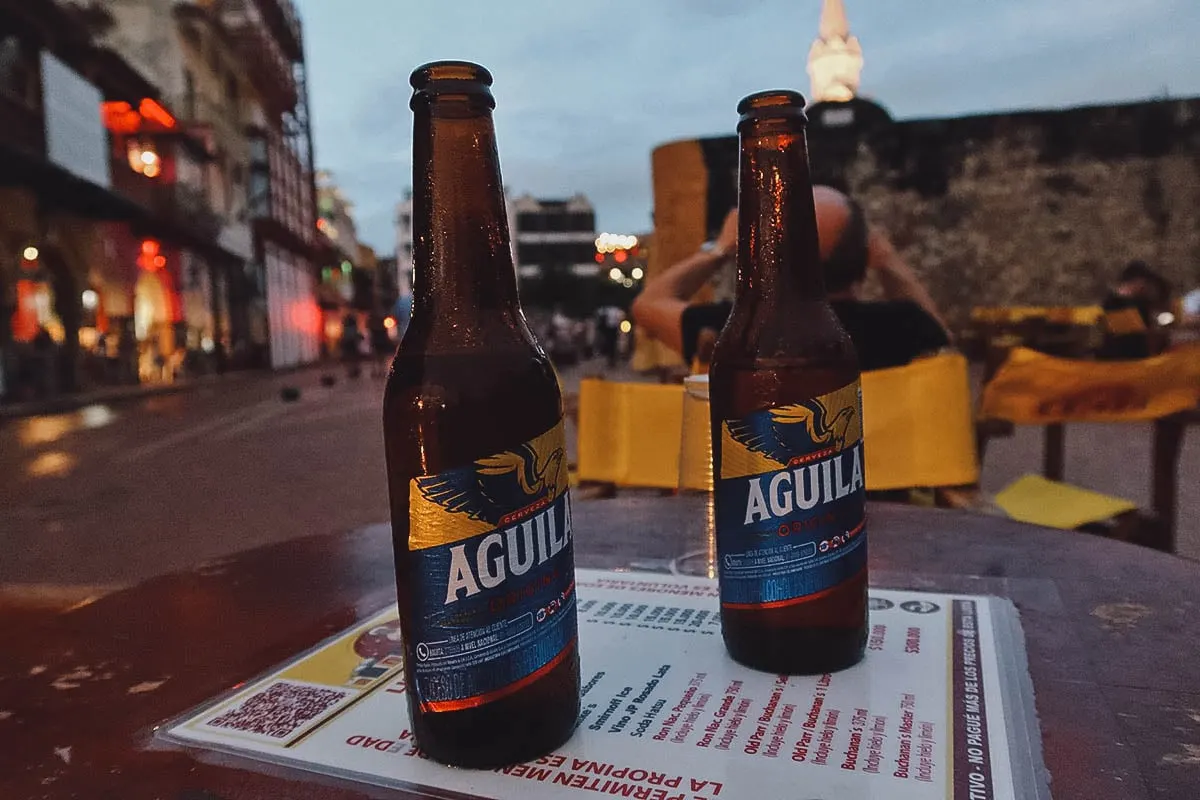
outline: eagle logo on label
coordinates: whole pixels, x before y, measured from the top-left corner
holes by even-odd
[[[733,439],[751,451],[760,453],[784,465],[796,455],[811,452],[815,449],[829,449],[837,453],[845,449],[852,426],[859,414],[853,406],[842,406],[832,415],[828,406],[818,398],[806,402],[772,409],[769,414],[756,415],[738,420],[727,421],[728,430]]]
[[[480,531],[500,526],[550,503],[567,490],[569,478],[562,427],[558,425],[537,438],[509,450],[481,458],[463,467],[414,479],[414,496],[426,510],[451,515],[465,523],[470,522],[464,532],[478,526]]]

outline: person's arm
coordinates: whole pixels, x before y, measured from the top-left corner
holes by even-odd
[[[920,307],[936,321],[950,339],[950,333],[932,297],[886,237],[875,229],[871,229],[868,242],[869,254],[868,268],[874,270],[888,299],[911,301]]]
[[[662,273],[646,281],[642,291],[635,300],[632,307],[633,320],[649,335],[679,353],[685,352],[682,327],[683,312],[688,307],[690,299],[732,255],[736,242],[736,210],[728,215],[712,250],[698,252],[671,266]]]

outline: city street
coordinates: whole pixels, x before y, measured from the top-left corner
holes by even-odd
[[[383,382],[364,375],[351,383],[339,369],[335,387],[321,387],[318,369],[291,374],[247,378],[110,407],[95,406],[70,414],[0,422],[0,468],[8,478],[0,489],[0,546],[4,551],[0,579],[10,595],[21,589],[30,601],[78,598],[168,571],[192,567],[225,554],[289,538],[341,531],[388,518],[379,418]],[[279,389],[293,384],[302,390],[299,401],[283,402]]]
[[[339,379],[333,388],[320,386],[321,369],[288,374],[243,377],[167,395],[110,406],[93,406],[67,414],[0,421],[0,468],[7,479],[0,488],[0,604],[64,606],[166,572],[190,568],[234,552],[291,538],[341,532],[388,519],[380,425],[382,382],[367,375],[350,382],[342,369],[326,370]],[[1143,425],[1074,425],[1067,433],[1067,478],[1079,485],[1116,494],[1148,506],[1149,428]],[[985,463],[983,488],[993,492],[1024,472],[1036,471],[1040,463],[1040,432],[1023,428],[1014,438],[993,442]],[[1180,554],[1200,558],[1200,487],[1184,481],[1180,485]],[[1200,437],[1193,435],[1183,450],[1181,474],[1200,475]],[[301,388],[300,400],[284,403],[279,394],[284,385]],[[571,388],[591,366],[564,371],[564,383]]]

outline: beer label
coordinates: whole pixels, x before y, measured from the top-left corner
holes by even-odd
[[[857,382],[802,403],[757,411],[743,418],[722,421],[716,454],[714,495],[720,596],[723,606],[733,608],[779,607],[808,600],[830,591],[867,567],[862,435],[861,388]]]
[[[569,657],[577,635],[573,550],[564,431],[561,420],[555,427],[523,445],[438,474],[415,478],[410,485],[410,549],[414,564],[407,589],[411,600],[411,673],[416,685],[410,687],[424,710],[436,712],[476,707],[508,695],[531,683]]]

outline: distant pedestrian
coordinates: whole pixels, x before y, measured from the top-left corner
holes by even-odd
[[[1160,351],[1165,345],[1165,338],[1160,330],[1159,316],[1170,309],[1172,288],[1168,281],[1142,261],[1132,261],[1120,273],[1116,283],[1101,305],[1104,311],[1104,341],[1097,355],[1103,360],[1122,360],[1146,358]]]
[[[386,377],[390,357],[394,354],[396,348],[392,341],[384,318],[378,317],[372,319],[370,327],[370,337],[373,356],[371,374],[372,378],[379,378]]]
[[[340,343],[343,361],[346,365],[348,378],[358,378],[361,373],[361,342],[364,337],[359,330],[357,316],[348,313],[343,320],[343,328]]]
[[[618,359],[619,349],[620,323],[624,320],[625,316],[621,309],[613,306],[607,306],[598,310],[598,328],[601,354],[606,358],[610,367],[615,367]]]

